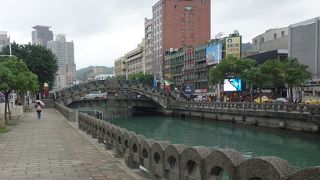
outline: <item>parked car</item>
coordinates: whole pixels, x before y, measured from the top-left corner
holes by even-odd
[[[254,102],[259,103],[267,103],[272,102],[272,99],[271,99],[266,96],[262,96],[261,98],[259,97],[255,99],[254,98]]]
[[[318,99],[310,99],[306,101],[305,100],[305,104],[316,105],[320,105],[320,100]]]
[[[280,103],[289,103],[289,99],[288,98],[280,97],[281,98],[277,98],[271,102]]]

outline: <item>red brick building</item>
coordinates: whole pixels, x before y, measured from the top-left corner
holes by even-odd
[[[177,48],[193,46],[203,44],[210,40],[211,24],[211,0],[161,0],[153,6],[153,62],[153,73],[162,78],[163,58],[163,53],[168,50],[172,48],[177,49]]]

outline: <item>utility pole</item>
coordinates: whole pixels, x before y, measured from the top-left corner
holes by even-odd
[[[9,47],[10,57],[12,57],[12,51],[11,44],[10,35],[9,38]]]

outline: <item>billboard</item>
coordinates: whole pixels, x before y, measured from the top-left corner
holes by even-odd
[[[218,64],[222,59],[222,44],[218,43],[214,44],[206,48],[206,64],[209,65],[214,64]]]
[[[190,85],[186,85],[185,87],[184,85],[184,90],[183,90],[185,94],[190,95],[192,94],[193,90],[192,91],[192,86]]]
[[[242,80],[240,79],[225,79],[224,82],[224,91],[226,92],[241,91],[242,89]]]
[[[240,59],[241,57],[241,37],[239,36],[237,37],[227,37],[226,40],[226,58],[233,56],[234,57]]]

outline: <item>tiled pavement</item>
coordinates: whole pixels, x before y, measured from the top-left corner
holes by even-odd
[[[45,109],[42,115],[42,119],[36,120],[36,112],[29,112],[17,120],[17,125],[10,127],[10,132],[5,134],[0,134],[0,179],[17,180],[28,179],[61,180],[59,179],[74,180],[104,179],[109,180],[138,180],[147,179],[140,175],[141,171],[134,171],[126,167],[122,160],[115,159],[112,151],[104,150],[102,145],[99,144],[87,135],[76,128],[76,124],[68,122],[61,114],[54,109]]]

